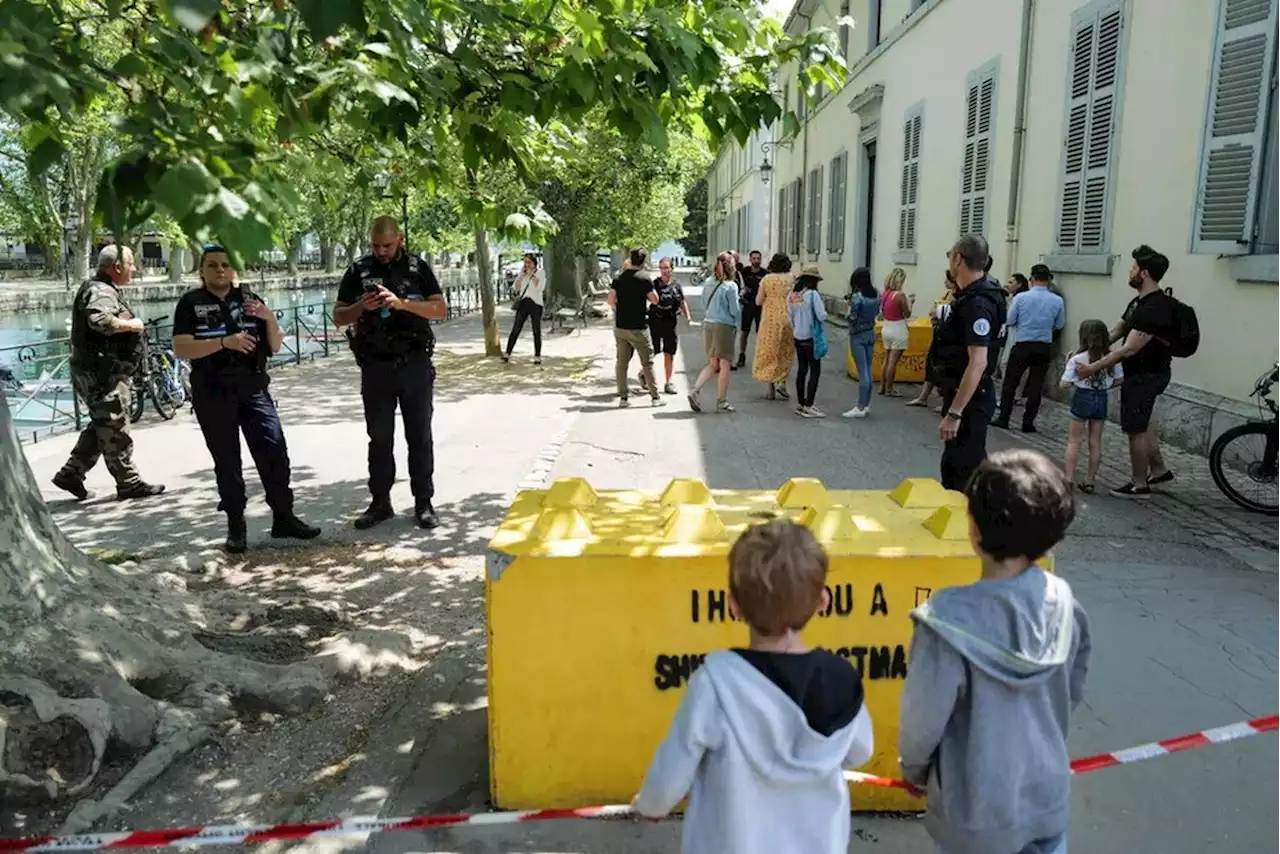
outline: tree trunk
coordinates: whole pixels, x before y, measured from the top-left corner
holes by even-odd
[[[287,271],[289,276],[296,278],[299,274],[299,259],[302,246],[302,235],[300,234],[291,238],[288,245],[287,260]]]
[[[330,238],[322,238],[320,242],[321,254],[323,269],[326,274],[332,274],[336,272],[336,242]]]
[[[93,235],[92,219],[87,222],[82,221],[75,229],[73,233],[73,242],[71,246],[72,258],[72,281],[82,281],[88,278],[90,267],[90,255],[92,251]]]
[[[254,706],[290,713],[302,712],[329,692],[339,664],[323,658],[298,660],[288,664],[270,663],[259,633],[236,632],[234,613],[246,607],[271,621],[270,610],[245,598],[231,605],[195,601],[179,577],[149,568],[108,566],[80,552],[60,531],[46,506],[15,433],[7,399],[0,394],[0,720],[6,748],[0,752],[0,791],[24,791],[49,798],[80,797],[96,778],[108,748],[123,758],[151,749],[149,766],[165,765],[210,732],[210,726]],[[82,804],[68,824],[85,823],[102,815],[98,804]],[[214,617],[197,630],[190,614],[201,612]],[[283,627],[297,618],[274,618]]]
[[[496,314],[496,302],[488,236],[484,228],[475,228],[475,253],[481,302],[486,356],[501,356],[502,348]]]
[[[186,250],[182,244],[169,244],[168,249],[168,282],[173,283],[181,283],[184,270]]]
[[[610,253],[610,260],[613,271],[617,271],[621,270],[623,261],[626,260],[627,254],[624,249],[613,249]]]
[[[186,263],[184,272],[198,276],[201,256],[203,253],[203,248],[201,244],[192,242],[189,247],[189,257],[185,258]]]
[[[550,248],[550,262],[548,272],[548,285],[552,294],[559,298],[572,304],[578,304],[580,297],[578,288],[576,238],[572,233],[562,230],[552,237]]]

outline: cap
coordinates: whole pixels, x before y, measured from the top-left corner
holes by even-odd
[[[821,280],[823,277],[821,273],[820,268],[817,264],[809,263],[802,266],[799,272],[799,276],[803,276],[812,277]]]

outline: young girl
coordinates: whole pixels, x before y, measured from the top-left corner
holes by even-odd
[[[1071,419],[1064,470],[1069,481],[1074,482],[1080,445],[1087,428],[1089,451],[1088,481],[1077,483],[1077,489],[1086,494],[1094,493],[1094,482],[1101,460],[1101,442],[1103,426],[1107,417],[1107,392],[1124,378],[1120,363],[1088,379],[1079,378],[1077,367],[1102,359],[1110,350],[1110,334],[1105,322],[1095,319],[1082,322],[1079,332],[1080,347],[1067,361],[1061,384],[1061,388],[1076,386],[1070,408]]]

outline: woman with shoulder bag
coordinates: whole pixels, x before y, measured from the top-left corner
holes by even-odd
[[[821,361],[828,349],[825,327],[827,312],[817,288],[822,278],[818,264],[806,264],[801,270],[792,293],[788,298],[788,308],[797,359],[797,373],[796,388],[798,404],[795,410],[797,415],[807,418],[820,418],[826,415],[815,406],[815,397],[821,374]]]
[[[506,351],[502,358],[504,362],[508,362],[521,333],[526,320],[532,321],[534,345],[534,365],[541,365],[541,360],[543,299],[544,285],[542,274],[539,270],[536,255],[526,253],[522,271],[513,285],[518,294],[515,304],[515,316],[507,344]]]

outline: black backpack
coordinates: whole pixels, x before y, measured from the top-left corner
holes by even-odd
[[[1174,297],[1172,288],[1166,288],[1165,293],[1171,304],[1172,329],[1168,344],[1171,354],[1178,358],[1188,358],[1196,353],[1200,342],[1200,333],[1197,316],[1193,307],[1180,301]]]

